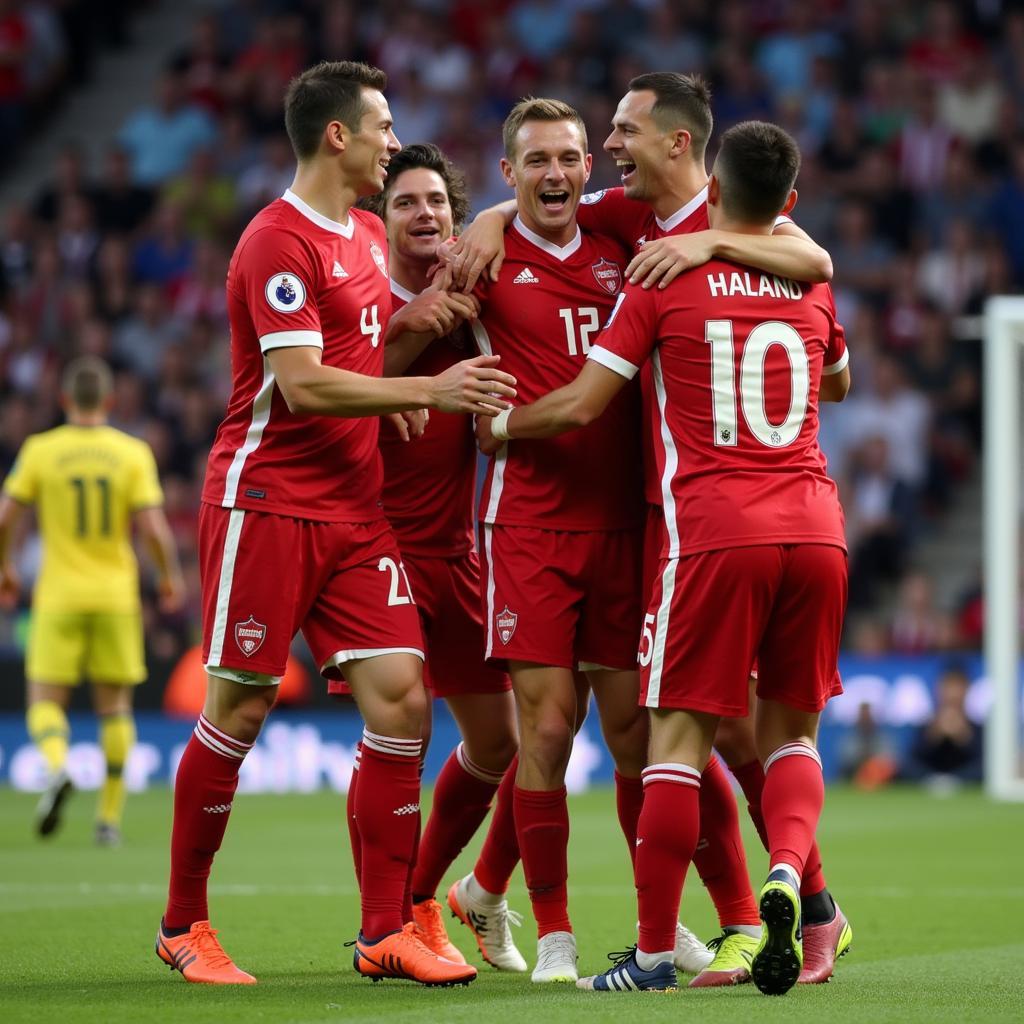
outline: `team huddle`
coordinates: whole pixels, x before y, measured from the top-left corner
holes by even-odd
[[[605,992],[676,989],[680,970],[693,988],[754,982],[765,994],[828,980],[853,933],[827,887],[814,834],[825,797],[816,739],[819,712],[840,688],[836,664],[846,598],[846,553],[841,506],[817,442],[819,401],[841,401],[849,387],[848,355],[829,286],[829,257],[790,220],[800,152],[783,130],[751,121],[724,132],[710,178],[704,160],[712,126],[709,93],[700,78],[667,72],[636,77],[618,106],[604,148],[622,170],[622,188],[586,194],[592,158],[581,116],[558,99],[523,99],[505,119],[503,173],[515,197],[461,229],[469,208],[462,176],[434,145],[399,146],[377,69],[339,61],[315,66],[293,81],[286,98],[286,126],[299,164],[292,188],[256,216],[240,238],[227,273],[234,387],[208,463],[199,526],[207,700],[176,774],[169,900],[157,934],[157,956],[192,982],[254,984],[222,949],[208,920],[207,881],[227,825],[240,768],[272,706],[293,637],[300,629],[332,693],[353,696],[365,722],[346,810],[362,909],[353,966],[369,979],[405,978],[429,985],[469,984],[478,972],[448,939],[437,894],[446,871],[495,807],[477,864],[442,897],[494,968]],[[615,806],[637,886],[639,937],[603,974],[580,978],[568,897],[566,766],[592,694],[615,769]],[[445,698],[463,737],[439,774],[430,818],[421,829],[418,793],[432,697]],[[683,883],[691,861],[716,906],[722,933],[704,945],[678,919]],[[520,860],[538,932],[533,969],[512,940],[506,890]],[[768,879],[756,897],[750,885],[728,765],[769,855]],[[474,529],[476,448],[491,456]]]

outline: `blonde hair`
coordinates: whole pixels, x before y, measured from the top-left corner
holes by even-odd
[[[585,125],[581,116],[575,108],[560,100],[548,98],[525,97],[514,106],[505,119],[503,126],[503,140],[506,158],[511,161],[515,157],[517,135],[521,127],[527,122],[549,122],[568,121],[578,126],[583,142],[584,152],[587,153],[587,134]]]

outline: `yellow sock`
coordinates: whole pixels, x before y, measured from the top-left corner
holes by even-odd
[[[26,714],[26,721],[29,735],[44,758],[52,776],[64,768],[67,759],[70,731],[66,715],[62,707],[54,701],[40,700],[29,705]]]
[[[126,792],[123,772],[129,753],[136,741],[136,731],[133,717],[129,713],[103,716],[100,721],[100,739],[106,762],[106,777],[100,792],[97,811],[97,820],[105,824],[119,825],[122,817]]]

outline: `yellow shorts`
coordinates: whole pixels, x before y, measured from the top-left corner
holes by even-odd
[[[33,612],[30,623],[26,655],[26,676],[31,682],[77,685],[84,677],[95,683],[134,685],[141,683],[146,677],[141,613],[77,613]]]

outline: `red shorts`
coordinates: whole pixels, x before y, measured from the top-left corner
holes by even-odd
[[[642,583],[644,606],[649,604],[655,582],[658,575],[665,533],[664,509],[662,505],[647,503],[645,525],[644,529]]]
[[[847,596],[847,558],[842,549],[822,544],[752,546],[714,551],[663,561],[645,621],[640,653],[642,705],[659,708],[677,708],[739,718],[748,714],[748,683],[753,662],[758,659],[757,695],[807,712],[821,711],[829,698],[843,692],[836,666]]]
[[[201,504],[198,539],[203,599],[203,656],[205,665],[282,677],[293,637],[300,628],[322,674],[337,678],[344,662],[387,653],[410,653],[423,658],[423,644],[418,616],[401,565],[396,540],[386,519],[364,524],[328,523]]]
[[[507,675],[486,664],[484,658],[485,637],[480,600],[480,569],[476,552],[471,552],[464,556],[453,558],[407,556],[404,563],[415,597],[423,629],[427,658],[424,668],[424,681],[436,697],[445,698],[462,694],[489,694],[506,692],[512,688]],[[328,692],[334,694],[351,693],[344,680],[328,683]]]
[[[483,538],[484,604],[487,616],[487,658],[503,668],[509,659],[573,669],[581,662],[622,670],[634,669],[643,606],[641,592],[642,531],[573,532],[484,525]]]

